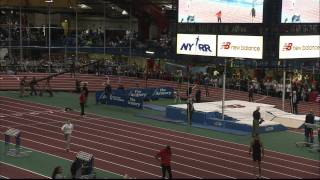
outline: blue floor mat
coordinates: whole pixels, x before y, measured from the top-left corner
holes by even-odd
[[[143,108],[148,109],[154,110],[162,112],[165,112],[166,111],[166,107],[165,106],[161,106],[153,104],[145,103],[143,106]]]

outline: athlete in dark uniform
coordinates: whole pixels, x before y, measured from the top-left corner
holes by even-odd
[[[87,82],[85,82],[83,86],[82,91],[84,91],[85,99],[85,106],[87,106],[87,101],[89,93],[89,91],[87,87]]]
[[[250,145],[249,156],[252,152],[252,156],[254,165],[254,173],[256,170],[256,164],[258,164],[259,171],[258,178],[261,178],[261,161],[264,155],[264,151],[262,143],[260,140],[258,135],[256,134],[254,137],[254,138]]]
[[[259,105],[253,113],[253,120],[252,133],[252,137],[253,137],[257,134],[259,134],[259,125],[264,121],[261,117],[261,115],[259,111],[260,109]]]

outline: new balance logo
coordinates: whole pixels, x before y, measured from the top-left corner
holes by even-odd
[[[285,43],[285,44],[282,50],[285,51],[290,51],[292,49],[293,43]]]
[[[230,49],[231,42],[223,42],[223,46],[222,44],[221,49]]]

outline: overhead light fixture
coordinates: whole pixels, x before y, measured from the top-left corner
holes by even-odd
[[[124,10],[122,11],[122,15],[128,15],[128,12]]]
[[[83,9],[92,9],[92,8],[85,4],[78,4],[79,7]]]
[[[154,54],[154,52],[152,51],[147,51],[144,53],[149,54]]]
[[[45,0],[46,3],[53,3],[53,0]]]
[[[168,5],[163,5],[164,8],[170,10],[172,10],[172,4],[166,4]]]

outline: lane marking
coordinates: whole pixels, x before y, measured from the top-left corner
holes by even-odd
[[[105,117],[103,116],[90,113],[86,114],[97,116],[105,119],[118,120],[122,122],[125,122],[129,124],[136,124],[147,127],[151,127],[157,129],[162,129],[168,131],[174,132],[180,134],[186,134],[191,136],[200,137],[205,139],[218,141],[247,147],[247,145],[227,141],[210,137],[200,136],[202,135],[193,134],[185,132],[158,127],[137,122],[133,122],[121,119],[110,117]],[[28,102],[30,101],[16,99],[8,97],[0,97],[3,99],[9,99],[13,100],[17,102],[23,102],[27,103],[27,104],[17,103],[10,101],[3,100],[3,101],[21,105],[24,106],[31,107],[35,107],[48,110],[48,109],[44,107],[56,108],[60,108],[62,107],[55,106],[51,106],[43,104],[32,102]],[[289,154],[287,154],[271,150],[266,150],[277,154],[278,154],[286,156],[290,156],[292,157],[304,159],[306,160],[318,162],[317,160],[310,159]],[[309,166],[313,166],[306,164],[288,160],[285,159],[272,156],[268,156],[268,157],[286,161],[289,162],[305,165]],[[200,142],[213,145],[217,145],[217,144],[205,142],[193,139],[180,137],[178,138],[187,139],[194,141]],[[32,105],[27,105],[29,104],[28,103],[43,106],[41,107],[40,107]],[[231,148],[239,151],[244,151],[245,153],[245,150],[241,150],[233,148]],[[176,137],[178,136],[167,134],[168,135]],[[102,120],[96,119],[97,121],[101,121]],[[226,148],[230,148],[230,147],[223,146]],[[76,115],[70,114],[71,115],[75,116]],[[107,121],[102,121],[105,122],[109,122]],[[131,127],[134,128],[138,128],[136,127]],[[125,126],[127,125],[122,125]],[[155,132],[157,131],[152,131]],[[161,132],[156,132],[159,133]]]
[[[38,176],[44,177],[50,179],[52,178],[41,174],[27,169],[13,165],[2,161],[0,161],[0,163],[3,163],[4,164],[18,169],[29,172],[33,174],[40,175]]]
[[[42,116],[42,119],[49,119],[47,118],[43,118]],[[309,172],[302,171],[302,172],[309,173]],[[45,130],[43,131],[48,131],[51,132],[49,130]],[[25,118],[20,118],[23,119]],[[33,120],[28,120],[31,121]],[[40,128],[35,128],[38,129]],[[39,129],[42,130],[44,129]],[[313,174],[315,173],[310,173]],[[54,133],[56,133],[55,131]],[[279,166],[281,166],[280,164]],[[274,172],[273,170],[272,172]],[[282,174],[281,172],[280,174]],[[316,175],[318,175],[317,173]],[[26,120],[27,120],[27,119],[26,118]],[[54,121],[54,120],[53,119],[53,121]],[[14,123],[15,123],[15,122],[14,121]],[[33,128],[34,128],[34,127],[33,126]],[[250,158],[249,157],[249,159],[250,159]],[[289,167],[289,169],[290,169],[290,168]],[[296,169],[295,168],[295,170],[296,170]],[[271,171],[271,170],[270,169],[270,171]],[[279,173],[279,172],[278,171],[278,173]],[[284,173],[284,175],[285,175],[285,174]],[[289,176],[290,176],[290,175],[289,174]]]

